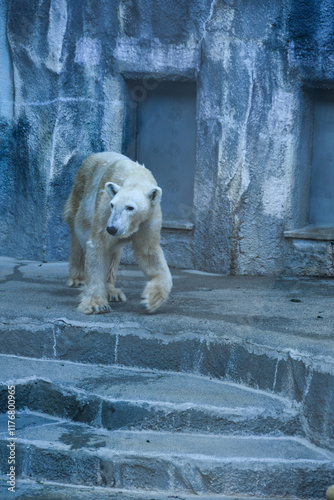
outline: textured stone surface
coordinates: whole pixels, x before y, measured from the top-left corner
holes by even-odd
[[[2,366],[2,387],[0,386],[0,412],[5,412],[7,408],[7,385],[15,385],[16,401],[16,410],[26,409],[101,427],[111,430],[130,429],[162,430],[176,432],[240,434],[294,435],[303,433],[299,417],[299,407],[288,400],[256,390],[206,377],[168,372],[161,372],[139,369],[128,369],[120,367],[103,367],[76,364],[63,361],[37,360],[0,355],[0,366]],[[21,424],[19,415],[16,422]]]
[[[93,500],[125,500],[168,500],[171,498],[178,500],[248,500],[272,500],[272,498],[265,498],[245,497],[220,495],[212,494],[208,495],[182,494],[173,494],[154,491],[144,491],[146,492],[114,489],[108,489],[101,487],[93,487],[61,484],[45,481],[41,484],[27,479],[23,480],[18,480],[18,488],[16,493],[8,493],[5,487],[0,486],[0,493],[3,500],[11,499],[24,500]],[[285,500],[293,500],[286,497]],[[275,500],[283,500],[283,499],[276,498]]]
[[[17,477],[24,475],[40,480],[101,486],[112,488],[167,491],[179,493],[261,495],[288,496],[292,489],[297,498],[321,498],[333,473],[332,455],[310,445],[302,439],[279,437],[229,436],[197,435],[195,440],[193,434],[135,431],[100,431],[83,424],[72,424],[65,421],[41,422],[39,426],[29,425],[32,419],[28,413],[28,425],[17,430],[16,452],[25,458],[17,469]],[[0,472],[4,474],[4,446],[6,441],[2,432],[0,439],[2,447]]]
[[[331,0],[258,0],[254,2],[202,0],[191,2],[176,0],[119,0],[79,3],[72,0],[8,0],[1,4],[2,42],[0,93],[0,218],[0,250],[3,254],[46,260],[66,259],[68,255],[68,231],[61,219],[62,210],[76,171],[84,157],[93,152],[111,149],[121,151],[128,131],[123,129],[126,109],[129,99],[125,79],[138,79],[138,85],[146,91],[148,77],[165,80],[196,79],[198,104],[197,161],[195,174],[194,207],[188,207],[195,224],[194,231],[164,230],[162,240],[169,262],[175,266],[238,274],[299,274],[333,276],[333,255],[330,242],[298,241],[284,238],[283,232],[301,227],[307,223],[311,144],[310,97],[303,89],[308,86],[331,86],[333,81],[334,36],[331,15],[333,6]],[[132,253],[127,250],[123,261],[133,261]]]
[[[1,333],[0,436],[0,473],[5,474],[8,437],[6,408],[8,401],[7,384],[16,385],[16,448],[17,498],[109,498],[147,499],[153,489],[159,492],[148,498],[164,499],[168,496],[190,498],[195,493],[211,499],[262,497],[323,500],[327,487],[332,484],[334,440],[333,431],[333,283],[327,279],[279,279],[214,275],[189,270],[173,271],[175,286],[170,300],[157,315],[146,315],[140,310],[139,297],[145,281],[136,267],[121,266],[119,284],[128,295],[128,303],[114,303],[112,313],[95,317],[82,316],[76,309],[79,291],[65,287],[68,264],[19,261],[12,258],[0,258],[0,329]],[[25,480],[30,477],[39,482],[33,486]],[[1,485],[0,496],[7,499],[5,490]]]
[[[37,262],[23,262],[7,258],[0,260],[0,328],[2,340],[1,353],[94,364],[119,365],[169,371],[194,373],[244,384],[256,389],[277,393],[301,405],[303,430],[309,438],[322,447],[334,450],[332,401],[334,387],[333,308],[334,282],[327,279],[274,279],[262,277],[227,277],[188,271],[173,271],[174,287],[169,301],[158,315],[145,315],[138,302],[145,280],[137,268],[125,266],[121,268],[118,282],[128,297],[126,303],[114,303],[112,313],[93,317],[85,317],[77,311],[78,290],[65,287],[68,267],[65,263],[41,264]]]

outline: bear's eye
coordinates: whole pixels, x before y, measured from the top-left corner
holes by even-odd
[[[134,209],[134,207],[129,205],[127,207],[126,205],[126,210],[131,211],[135,210]]]
[[[111,202],[110,205],[111,209],[115,208],[114,207],[114,206]]]

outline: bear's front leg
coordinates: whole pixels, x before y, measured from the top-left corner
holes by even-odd
[[[150,280],[143,291],[141,304],[146,308],[148,312],[153,313],[163,305],[167,300],[172,287],[172,278],[160,244],[156,243],[150,246],[143,244],[144,240],[142,238],[134,240],[133,244],[134,254],[138,264],[148,279]]]
[[[126,298],[125,294],[119,289],[114,286],[116,278],[118,266],[121,258],[122,248],[123,247],[117,248],[117,246],[111,255],[110,265],[107,282],[108,297],[109,301],[125,302]]]
[[[98,314],[110,312],[111,309],[108,303],[107,277],[108,267],[108,262],[105,249],[102,245],[89,240],[86,247],[86,260],[85,275],[86,279],[84,288],[81,296],[81,300],[78,309],[85,314]]]

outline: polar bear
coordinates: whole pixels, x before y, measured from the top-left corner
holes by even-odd
[[[123,247],[126,243],[131,243],[136,261],[149,280],[142,295],[142,305],[151,313],[156,311],[167,299],[172,287],[172,278],[160,245],[161,217],[160,201],[162,192],[150,171],[143,166],[118,153],[106,152],[91,155],[82,164],[77,173],[72,191],[66,203],[64,211],[64,220],[69,224],[71,232],[70,265],[68,285],[76,287],[84,284],[79,310],[87,314],[96,314],[110,312],[108,301],[125,301],[126,297],[121,290],[117,289],[114,285]]]

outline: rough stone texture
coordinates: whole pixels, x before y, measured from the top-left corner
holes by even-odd
[[[115,489],[107,489],[103,487],[56,484],[48,481],[43,481],[43,484],[39,484],[33,481],[25,479],[17,481],[19,486],[17,491],[8,495],[5,487],[0,487],[1,498],[4,500],[16,499],[17,500],[93,500],[131,500],[170,500],[171,496],[170,493],[166,493],[154,491],[147,491],[143,492]],[[246,496],[238,497],[240,496],[211,495],[173,494],[172,498],[179,500],[247,500]],[[272,498],[256,498],[252,496],[250,500],[272,500]],[[286,498],[284,500],[294,500]],[[283,500],[277,498],[274,500]]]
[[[8,401],[7,384],[15,385],[16,408],[19,412],[25,409],[92,425],[110,430],[129,429],[177,432],[192,432],[204,434],[210,433],[268,435],[274,436],[287,435],[303,435],[299,414],[299,406],[284,398],[242,386],[196,375],[137,369],[128,369],[124,367],[83,365],[77,364],[67,361],[34,360],[27,358],[0,355],[0,363],[2,367],[2,381],[7,383],[0,388],[0,415],[6,412]],[[18,416],[16,423],[17,428],[27,418]]]
[[[17,453],[24,457],[17,471],[17,477],[26,476],[41,481],[53,481],[80,485],[82,484],[143,491],[147,490],[170,491],[171,495],[184,493],[215,494],[286,497],[293,491],[296,498],[305,499],[320,499],[331,479],[333,472],[332,455],[309,445],[305,440],[285,437],[249,436],[197,435],[195,440],[193,434],[137,431],[114,431],[110,433],[104,430],[97,431],[90,426],[51,419],[32,426],[30,417],[28,424],[17,430]],[[5,451],[1,452],[0,474],[5,474],[4,459]],[[6,442],[3,432],[0,437],[2,451]]]
[[[65,263],[41,264],[37,262],[22,262],[9,258],[0,260],[0,327],[2,342],[1,353],[92,364],[123,365],[127,367],[193,373],[242,384],[288,398],[300,406],[303,431],[310,440],[322,447],[334,451],[334,425],[332,407],[334,394],[333,299],[334,281],[327,279],[302,278],[276,279],[264,277],[226,277],[186,271],[173,271],[174,287],[170,299],[158,315],[147,315],[142,312],[139,299],[145,281],[137,268],[121,267],[119,283],[129,299],[124,303],[114,303],[112,314],[86,317],[77,311],[79,291],[65,286],[68,267]],[[69,405],[68,411],[72,416],[77,408],[75,398],[65,393],[61,399]],[[50,393],[57,394],[57,387],[50,387]],[[97,403],[91,400],[92,413]]]
[[[155,315],[144,314],[140,307],[139,298],[145,281],[137,268],[126,266],[120,268],[119,282],[128,297],[127,303],[114,303],[111,314],[86,317],[76,310],[79,291],[65,287],[68,264],[20,261],[12,258],[0,258],[0,330],[1,334],[0,429],[0,474],[6,473],[6,462],[8,385],[16,385],[17,491],[24,498],[57,498],[77,498],[84,483],[87,488],[81,498],[103,498],[101,488],[106,488],[106,499],[114,491],[131,489],[118,498],[141,498],[136,490],[160,492],[150,498],[163,498],[166,493],[181,498],[196,493],[212,499],[224,495],[322,500],[333,479],[334,424],[333,417],[334,360],[333,331],[333,281],[328,279],[248,277],[214,275],[197,271],[172,271],[175,287],[168,303]],[[34,493],[26,478],[34,478],[45,492]],[[96,497],[93,486],[99,488]]]
[[[307,223],[310,174],[311,98],[305,87],[330,87],[334,81],[334,36],[332,22],[332,0],[270,0],[242,1],[118,0],[83,3],[72,0],[7,0],[0,8],[2,45],[0,87],[0,218],[0,251],[6,255],[47,260],[66,259],[68,255],[68,231],[61,219],[62,210],[76,171],[84,157],[93,152],[113,149],[121,152],[125,139],[124,120],[129,98],[125,79],[138,79],[138,84],[145,89],[146,78],[182,80],[188,79],[197,81],[198,110],[197,153],[193,209],[189,207],[196,228],[192,231],[163,231],[163,244],[170,264],[224,273],[245,274],[299,274],[334,276],[334,256],[330,242],[299,241],[284,238],[283,231],[299,228]],[[133,257],[128,250],[123,259],[129,262]]]

